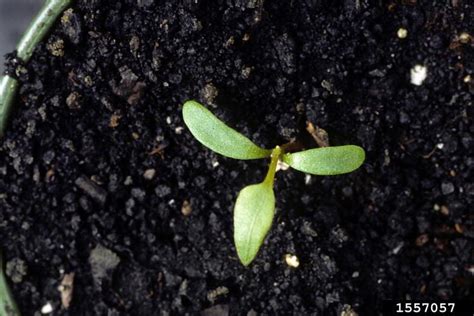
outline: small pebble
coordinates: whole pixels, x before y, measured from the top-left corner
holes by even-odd
[[[403,39],[407,37],[408,33],[407,29],[406,29],[402,27],[398,29],[397,34],[398,38]]]
[[[124,186],[125,185],[127,186],[132,184],[133,182],[132,178],[131,176],[127,176],[124,182]]]
[[[69,108],[73,110],[82,108],[81,107],[81,103],[80,102],[81,96],[80,94],[76,92],[73,92],[69,94],[69,95],[66,99],[66,103]]]
[[[116,114],[112,114],[110,118],[109,125],[109,127],[114,128],[116,128],[119,124],[119,119],[120,121],[121,116]]]
[[[204,100],[207,104],[213,104],[215,99],[218,95],[218,89],[211,83],[207,83],[201,91],[201,95]]]
[[[291,267],[296,268],[300,265],[299,258],[298,260],[297,256],[290,254],[286,254],[285,257],[285,261],[287,265]]]
[[[220,286],[215,289],[209,292],[208,291],[207,298],[211,303],[214,303],[219,296],[225,295],[229,293],[229,289],[228,288],[223,286]]]
[[[181,209],[181,213],[185,216],[189,216],[190,215],[192,211],[192,207],[189,201],[187,200],[185,200],[182,205]]]
[[[427,234],[423,234],[419,236],[418,236],[415,242],[418,247],[420,247],[426,244],[429,240],[429,236]]]
[[[41,309],[41,313],[44,314],[49,314],[53,311],[53,307],[51,303],[49,302],[47,302]]]
[[[427,67],[417,64],[411,69],[410,74],[411,79],[410,80],[413,85],[421,86],[424,81],[427,77]]]
[[[107,194],[105,190],[99,186],[94,182],[87,177],[82,175],[75,180],[75,185],[85,192],[88,195],[95,200],[101,204],[104,204],[106,200],[107,196]]]
[[[443,205],[444,206],[441,206],[440,210],[441,214],[445,215],[446,216],[450,215],[449,214],[449,209],[448,207]]]
[[[248,79],[250,76],[252,69],[251,67],[245,66],[247,67],[243,67],[241,72],[242,76],[244,79]]]
[[[470,34],[466,32],[464,32],[459,35],[459,41],[464,44],[468,44],[471,40],[472,38]]]
[[[17,258],[13,258],[13,259],[7,262],[6,265],[5,271],[6,275],[10,278],[13,283],[21,283],[23,280],[24,276],[26,276],[28,271],[27,265],[25,261],[21,259]]]
[[[156,170],[154,169],[147,169],[144,173],[143,175],[146,180],[152,180],[154,177],[156,173]]]
[[[448,195],[454,192],[455,190],[455,189],[454,185],[450,182],[443,182],[441,185],[441,189],[443,194],[446,195]]]

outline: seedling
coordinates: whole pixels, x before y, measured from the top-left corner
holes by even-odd
[[[20,313],[9,288],[6,277],[5,278],[4,272],[2,252],[0,250],[0,315],[11,316],[20,316]]]
[[[273,189],[274,179],[278,161],[281,160],[296,170],[315,175],[334,175],[352,172],[361,166],[365,158],[365,152],[361,147],[353,145],[317,148],[293,153],[285,153],[282,147],[277,146],[272,150],[264,149],[258,146],[246,137],[228,126],[220,120],[202,105],[195,101],[190,100],[183,105],[183,120],[195,138],[205,146],[222,155],[231,158],[244,160],[266,158],[271,157],[271,162],[266,176],[263,182],[244,187],[239,193],[234,208],[234,241],[239,259],[243,265],[247,266],[254,260],[272,224],[275,210],[275,198]]]

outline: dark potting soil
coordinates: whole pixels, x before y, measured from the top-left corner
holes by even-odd
[[[327,315],[372,315],[380,312],[383,299],[474,299],[474,213],[474,126],[473,122],[474,62],[474,5],[468,0],[437,1],[381,1],[376,6],[363,1],[270,1],[256,0],[214,1],[79,1],[65,16],[26,67],[9,62],[9,71],[16,69],[22,83],[17,111],[0,146],[0,244],[6,256],[7,274],[23,315],[35,315],[49,302],[55,315]],[[238,263],[232,238],[232,207],[238,191],[246,185],[262,181],[268,161],[236,161],[218,156],[198,143],[182,125],[181,104],[192,97],[208,105],[218,116],[259,144],[270,148],[296,138],[308,148],[316,147],[305,130],[306,120],[327,130],[332,145],[359,144],[367,150],[367,160],[361,169],[349,175],[311,178],[292,170],[278,172],[275,188],[277,207],[273,228],[255,262],[248,269]],[[58,288],[65,274],[74,273],[72,301],[68,310],[62,308]],[[417,64],[427,67],[427,79],[419,86],[410,83],[410,70]],[[284,255],[295,254],[301,263],[296,269],[286,265]]]

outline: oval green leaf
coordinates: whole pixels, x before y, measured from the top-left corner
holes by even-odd
[[[190,100],[183,105],[183,118],[186,125],[197,140],[210,149],[224,156],[236,159],[248,160],[249,159],[257,159],[271,156],[271,150],[264,149],[258,146],[246,137],[228,126],[220,120],[206,108],[198,102]]]
[[[347,145],[341,146],[319,148],[283,155],[283,161],[295,169],[307,173],[317,175],[337,175],[352,172],[361,166],[365,159],[365,152],[363,148],[353,145]]]
[[[272,183],[261,183],[248,186],[242,189],[239,194],[234,209],[234,241],[238,256],[242,264],[246,266],[250,264],[254,259],[267,234],[271,227],[274,215],[275,207],[275,200]]]
[[[20,313],[7,283],[5,275],[4,276],[3,261],[1,250],[0,252],[0,315],[11,316],[20,316]]]

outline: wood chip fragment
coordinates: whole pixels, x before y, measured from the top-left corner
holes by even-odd
[[[119,124],[119,122],[122,116],[114,113],[115,114],[112,114],[110,118],[109,127],[114,128],[116,128]]]
[[[158,146],[153,149],[147,154],[151,155],[149,156],[160,155],[163,160],[164,156],[164,149],[168,146],[164,144],[159,144]]]
[[[460,233],[458,234],[463,234],[464,230],[462,226],[463,225],[461,225],[457,223],[454,225],[456,232]]]
[[[53,180],[54,180],[55,171],[54,170],[54,166],[50,166],[52,167],[46,172],[45,178],[45,182],[47,182],[47,183]]]
[[[311,122],[307,121],[307,124],[306,129],[320,147],[328,147],[329,145],[329,140],[328,133],[323,129],[313,125]]]
[[[181,208],[181,212],[184,216],[188,216],[190,215],[192,211],[192,207],[189,201],[188,200],[184,200]]]
[[[61,296],[61,302],[64,309],[68,309],[70,305],[72,299],[73,291],[74,276],[75,276],[74,272],[70,272],[72,273],[65,274],[58,288],[59,291]]]
[[[449,208],[446,206],[442,205],[440,209],[441,214],[445,215],[446,216],[450,215],[449,214]]]
[[[427,234],[423,234],[418,237],[417,237],[416,241],[416,245],[419,247],[420,247],[426,244],[429,240],[429,236]]]
[[[223,286],[220,286],[215,289],[208,292],[207,297],[208,300],[212,303],[214,303],[217,299],[220,296],[225,295],[229,293],[229,289],[228,288]]]

